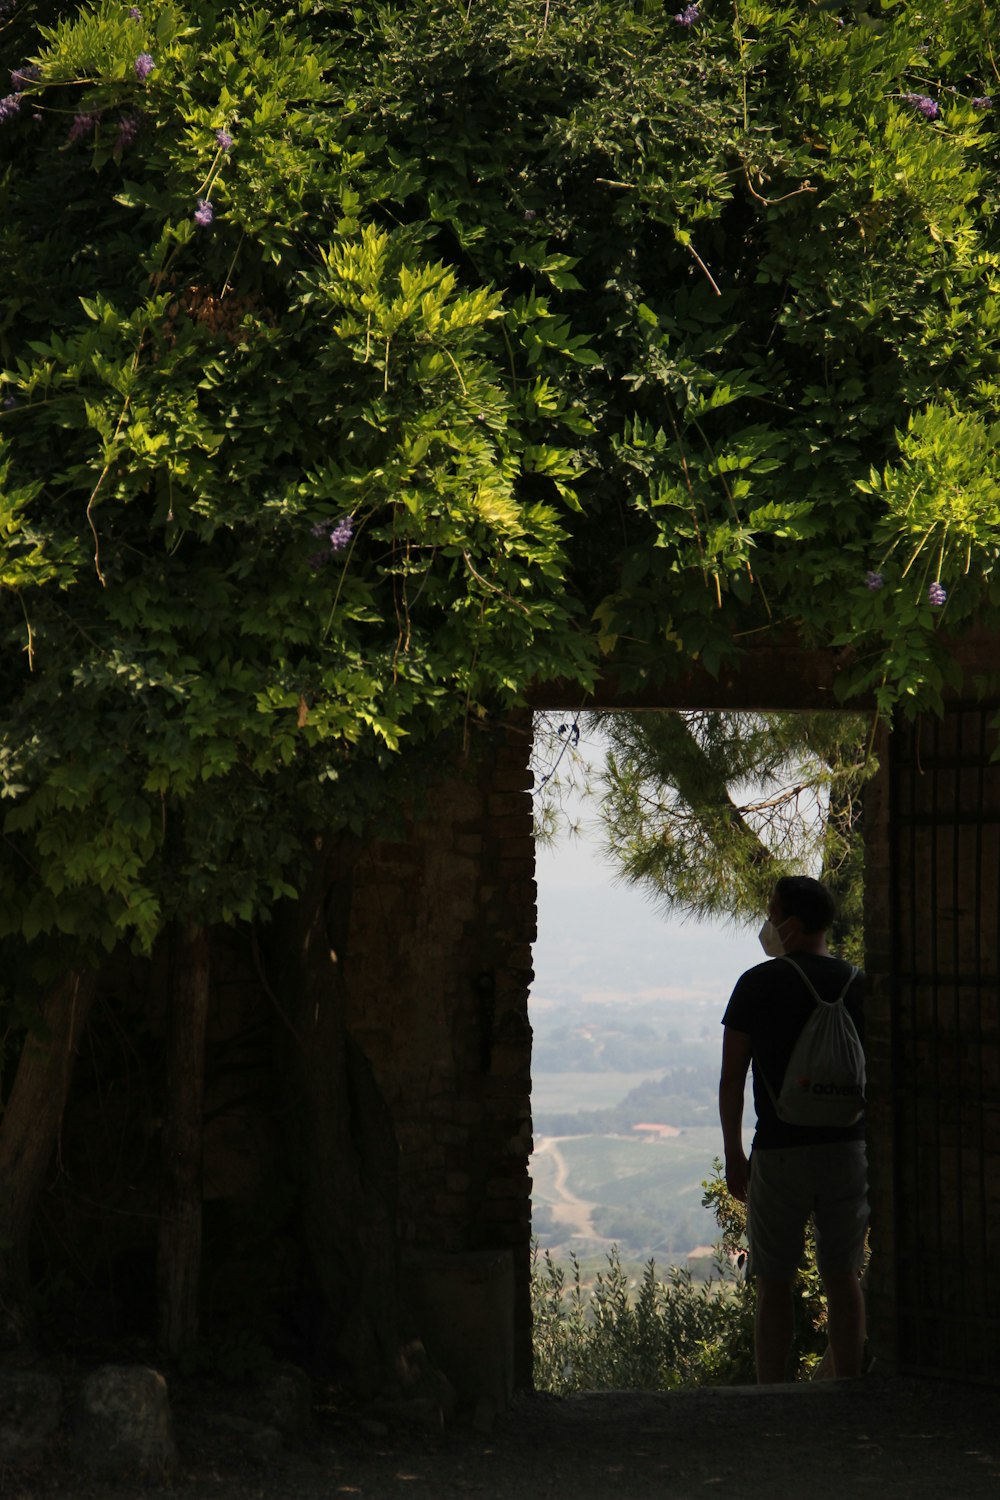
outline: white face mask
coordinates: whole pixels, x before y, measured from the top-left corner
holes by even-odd
[[[759,940],[764,951],[770,958],[776,958],[784,954],[784,946],[778,929],[768,918],[760,929]]]

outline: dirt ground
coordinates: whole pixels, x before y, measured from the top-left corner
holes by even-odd
[[[0,1472],[2,1500],[245,1500],[441,1500],[686,1500],[727,1492],[737,1500],[835,1500],[870,1495],[881,1500],[998,1500],[1000,1493],[1000,1404],[995,1390],[872,1376],[860,1380],[768,1389],[706,1389],[657,1394],[611,1393],[572,1397],[520,1396],[487,1432],[457,1423],[444,1430],[374,1419],[362,1409],[335,1405],[318,1411],[314,1435],[295,1451],[256,1456],[246,1437],[224,1426],[208,1401],[175,1408],[182,1467],[169,1483],[142,1480],[88,1483],[64,1464],[35,1475]]]

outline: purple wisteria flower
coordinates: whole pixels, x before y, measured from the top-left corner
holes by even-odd
[[[943,606],[947,598],[947,591],[939,581],[934,581],[929,585],[927,593],[928,602],[934,607],[938,607]]]
[[[227,153],[232,149],[233,143],[233,138],[225,129],[220,129],[215,132],[215,140],[220,150]]]
[[[96,111],[78,113],[74,118],[67,135],[67,144],[73,144],[89,136],[93,132],[101,113]]]
[[[0,125],[5,124],[19,112],[23,97],[18,93],[12,93],[0,99]]]
[[[972,98],[971,103],[972,107],[979,111],[983,111],[990,110],[993,106],[993,100],[992,96],[979,96]]]
[[[865,586],[872,591],[879,591],[884,585],[884,578],[881,572],[874,570],[870,570],[866,573],[865,580]]]
[[[118,131],[115,143],[115,150],[121,152],[129,148],[134,142],[139,132],[143,117],[137,112],[122,117],[119,123]]]
[[[330,546],[332,551],[336,553],[344,550],[350,543],[354,528],[354,517],[349,515],[342,518],[330,534]]]
[[[690,3],[679,13],[675,14],[673,18],[676,23],[688,29],[700,20],[699,12],[699,5],[696,3]]]
[[[42,75],[42,70],[40,66],[33,64],[29,64],[11,71],[10,78],[12,89],[16,92],[21,92],[32,83],[40,79]]]
[[[193,216],[195,221],[199,226],[204,227],[210,226],[214,219],[214,208],[211,202],[205,199],[198,199],[197,206]]]
[[[317,522],[310,527],[312,536],[318,539],[325,538],[329,549],[315,551],[307,559],[308,565],[315,571],[319,571],[329,562],[331,555],[341,552],[350,544],[354,530],[354,516],[348,515],[343,517],[331,528],[330,519]]]
[[[128,8],[128,12],[127,13],[130,18],[137,21],[142,19],[142,11],[137,7],[133,6]]]
[[[138,78],[143,81],[145,80],[156,65],[154,60],[151,54],[143,52],[136,57],[134,64],[134,70]]]
[[[902,95],[903,101],[911,106],[930,120],[938,118],[940,113],[940,108],[936,101],[929,96],[917,93],[909,93]]]

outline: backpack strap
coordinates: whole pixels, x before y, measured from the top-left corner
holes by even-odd
[[[796,971],[812,995],[814,1000],[818,1004],[837,1004],[844,1000],[850,988],[860,971],[856,966],[850,965],[850,971],[846,982],[834,1002],[823,1001],[810,980],[798,963],[789,955],[784,954],[779,957],[791,965]]]

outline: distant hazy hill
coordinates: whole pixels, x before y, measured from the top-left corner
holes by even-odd
[[[697,1065],[670,1068],[661,1078],[647,1080],[631,1090],[620,1103],[610,1108],[536,1113],[533,1122],[536,1136],[555,1135],[616,1134],[630,1131],[639,1123],[659,1123],[677,1126],[704,1125],[713,1121],[716,1108],[718,1081],[718,1061]]]
[[[662,1035],[653,1025],[637,1022],[616,1026],[583,1022],[555,1027],[536,1038],[532,1065],[539,1072],[631,1072],[670,1066],[674,1062],[677,1039]]]
[[[718,1006],[701,1003],[667,1011],[662,1002],[633,1000],[573,1006],[562,1001],[535,1006],[532,1017],[535,1028],[532,1067],[535,1073],[651,1072],[670,1067],[698,1065],[714,1057],[722,1039],[717,1027]]]

